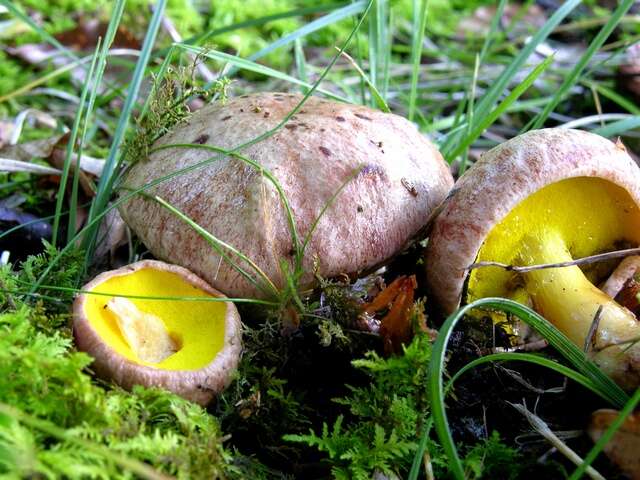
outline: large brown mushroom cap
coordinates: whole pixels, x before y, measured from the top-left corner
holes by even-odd
[[[356,273],[382,264],[408,244],[422,229],[453,184],[452,177],[439,152],[410,122],[396,115],[382,113],[365,107],[336,103],[311,97],[297,114],[276,134],[239,152],[261,165],[276,177],[290,203],[301,240],[305,236],[327,202],[346,183],[345,187],[321,218],[305,252],[301,285],[308,286],[314,282],[314,260],[318,262],[318,274],[328,277],[343,273]],[[148,192],[163,198],[217,237],[243,252],[262,269],[278,288],[286,283],[280,264],[283,260],[292,266],[294,247],[285,211],[274,185],[260,171],[236,158],[222,157],[215,162],[162,183]],[[266,296],[224,261],[199,234],[156,202],[138,195],[120,206],[125,220],[155,256],[189,268],[229,296],[260,297]],[[272,129],[295,107],[302,97],[296,94],[263,93],[234,98],[224,105],[215,104],[205,107],[158,141],[156,146],[180,143],[197,143],[232,149]],[[125,181],[127,188],[137,188],[170,173],[215,156],[215,152],[192,148],[170,148],[157,151],[132,167]]]
[[[473,264],[489,232],[518,204],[535,192],[550,184],[566,179],[577,177],[599,177],[625,189],[636,204],[640,206],[640,170],[621,144],[615,144],[597,135],[582,131],[567,129],[541,129],[518,136],[490,150],[459,179],[447,198],[440,213],[434,221],[426,254],[427,280],[432,294],[447,314],[453,312],[461,303],[468,267]]]
[[[156,367],[128,358],[102,335],[97,322],[105,320],[92,318],[96,308],[107,308],[107,303],[113,296],[82,293],[75,299],[73,307],[73,325],[74,335],[78,348],[94,357],[92,368],[100,377],[112,380],[127,390],[136,385],[164,388],[199,404],[206,405],[229,384],[237,367],[242,349],[240,317],[234,304],[230,302],[217,303],[216,315],[221,315],[220,322],[209,322],[223,328],[222,332],[210,331],[206,323],[212,319],[201,319],[204,333],[197,341],[215,343],[215,337],[221,336],[219,349],[211,359],[198,368],[180,369],[175,368],[181,359],[170,368],[163,368],[162,362]],[[178,266],[151,260],[145,260],[115,270],[102,273],[82,288],[84,292],[100,291],[107,282],[118,277],[130,276],[144,270],[169,273],[175,275],[159,278],[164,290],[187,291],[191,295],[220,297],[224,296],[190,271]],[[175,302],[171,309],[181,315],[193,305],[204,302],[186,301],[158,300],[155,302]],[[113,291],[113,286],[106,286],[107,292],[128,295],[140,294],[135,291]],[[106,324],[101,331],[113,331],[115,327]],[[174,322],[178,331],[181,319],[177,318]],[[182,289],[176,288],[177,282],[183,282]],[[92,302],[99,303],[99,307],[91,306]],[[167,280],[174,284],[167,286]]]

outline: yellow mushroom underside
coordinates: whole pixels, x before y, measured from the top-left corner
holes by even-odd
[[[533,263],[552,263],[583,257],[615,249],[623,244],[640,245],[640,211],[626,190],[606,180],[592,177],[578,177],[560,181],[544,187],[521,202],[489,233],[480,250],[476,262],[494,261],[512,265],[527,265]],[[527,301],[529,295],[523,288],[522,275],[496,267],[483,267],[472,271],[468,280],[466,301],[492,296],[510,297],[520,301]],[[550,241],[556,244],[541,255],[532,255],[529,246],[533,243],[545,244]],[[595,267],[585,273],[592,282],[603,281],[602,272]],[[562,248],[558,248],[556,238],[561,238]]]
[[[114,313],[105,307],[114,297],[110,295],[89,295],[83,311],[90,323],[103,340],[119,354],[136,363],[156,368],[170,370],[195,370],[203,367],[211,362],[224,345],[226,304],[222,302],[185,300],[175,300],[129,299],[141,312],[150,313],[160,318],[169,334],[179,347],[178,351],[158,363],[146,362],[138,358],[123,336]],[[118,293],[126,295],[157,297],[213,297],[189,283],[175,273],[147,268],[130,273],[109,278],[91,290],[97,293]]]

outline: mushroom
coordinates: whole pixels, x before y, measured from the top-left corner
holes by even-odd
[[[383,264],[409,244],[419,234],[452,185],[453,180],[448,167],[435,147],[405,118],[359,106],[337,103],[311,96],[277,133],[240,150],[241,154],[270,172],[278,181],[291,207],[299,238],[304,239],[327,204],[304,252],[298,285],[301,289],[315,285],[316,274],[326,277],[370,271]],[[179,210],[217,238],[246,255],[271,281],[276,288],[268,292],[251,282],[220,256],[203,237],[181,219],[148,196],[137,195],[121,204],[122,217],[155,256],[190,269],[231,297],[265,298],[287,285],[287,272],[294,271],[296,251],[283,202],[276,188],[264,172],[235,156],[226,156],[188,173],[176,176],[149,189],[148,194],[159,197]],[[225,104],[211,104],[195,112],[188,120],[157,141],[149,157],[134,164],[124,180],[128,192],[174,172],[215,157],[216,153],[198,146],[215,146],[231,150],[256,138],[278,125],[303,98],[297,94],[262,93],[231,99]],[[249,263],[226,250],[230,257],[247,272],[254,271]],[[188,147],[168,147],[184,143],[197,145]]]
[[[236,307],[230,302],[196,300],[224,296],[193,273],[181,267],[151,260],[145,260],[115,270],[102,273],[82,288],[83,292],[75,299],[73,309],[73,329],[78,348],[94,357],[93,368],[99,376],[113,380],[122,387],[129,389],[135,385],[162,387],[200,404],[205,405],[228,385],[236,369],[241,351],[241,323]],[[166,297],[190,297],[183,300],[171,300]],[[161,300],[141,297],[165,297]],[[132,298],[117,297],[118,293]]]
[[[544,129],[523,134],[491,150],[460,178],[434,222],[426,254],[427,281],[434,297],[447,313],[454,311],[462,301],[466,303],[485,297],[506,297],[531,305],[580,347],[590,342],[592,359],[622,386],[631,389],[640,384],[640,345],[633,342],[640,337],[640,324],[633,314],[597,288],[615,266],[603,264],[534,269],[522,273],[498,266],[468,269],[474,263],[497,262],[511,266],[527,266],[565,262],[629,245],[634,247],[640,245],[640,170],[620,143],[615,144],[597,135],[581,131],[564,129]],[[600,308],[598,328],[590,339],[590,330]]]

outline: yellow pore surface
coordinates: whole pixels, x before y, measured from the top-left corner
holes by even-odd
[[[521,255],[524,236],[533,236],[543,242],[550,231],[559,232],[573,259],[615,249],[617,242],[627,242],[635,246],[640,245],[640,211],[626,190],[606,180],[592,177],[576,177],[551,184],[531,195],[514,208],[488,235],[480,250],[476,261],[495,261],[511,265],[522,265]],[[521,281],[518,274],[496,267],[482,267],[472,271],[468,281],[466,302],[490,296],[510,297],[522,302]],[[559,261],[550,258],[549,262]]]
[[[136,356],[122,335],[113,312],[105,307],[113,297],[109,295],[88,295],[84,312],[93,328],[108,345],[119,354],[136,363],[160,369],[175,370],[193,370],[201,368],[209,363],[224,346],[226,303],[220,302],[189,300],[170,300],[130,299],[140,311],[153,314],[160,318],[169,334],[178,344],[180,350],[158,363],[144,362]],[[92,291],[100,293],[117,293],[127,295],[163,297],[212,297],[211,295],[195,287],[174,273],[150,268],[146,268],[130,273],[112,277],[95,287]]]

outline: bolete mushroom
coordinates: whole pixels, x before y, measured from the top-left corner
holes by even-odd
[[[310,97],[298,112],[275,134],[239,151],[277,178],[290,205],[300,240],[305,237],[326,205],[338,194],[321,217],[305,250],[299,287],[314,285],[316,272],[324,277],[372,270],[402,250],[424,227],[453,184],[449,169],[437,149],[405,118],[362,107]],[[216,237],[245,254],[280,290],[286,283],[286,270],[293,270],[295,251],[287,215],[278,191],[264,172],[234,156],[226,156],[203,167],[169,179],[147,190],[175,207]],[[174,144],[193,144],[234,149],[276,127],[303,98],[298,94],[260,93],[232,99],[225,104],[211,104],[194,113],[188,120],[157,141],[148,159],[140,159],[129,171],[124,182],[129,192],[176,171],[193,166],[217,154],[204,148],[168,146]],[[121,213],[126,222],[155,256],[190,269],[230,297],[266,298],[271,293],[259,288],[229,264],[189,225],[148,196],[138,195],[123,203]],[[230,257],[247,272],[253,271],[251,265],[226,250]]]
[[[95,360],[92,367],[100,377],[113,380],[122,387],[129,388],[135,385],[163,387],[199,404],[206,404],[230,382],[236,369],[241,351],[241,325],[237,310],[232,302],[205,301],[197,299],[224,296],[191,272],[181,267],[151,260],[145,260],[115,270],[102,273],[82,288],[84,292],[76,298],[73,308],[73,329],[78,348],[90,354]],[[184,297],[184,300],[171,300],[166,297]],[[160,300],[141,297],[165,297]],[[117,297],[119,293],[133,298]]]
[[[497,262],[511,266],[527,266],[563,262],[627,246],[640,246],[640,170],[620,143],[615,144],[597,135],[577,130],[547,129],[525,133],[489,151],[460,178],[434,222],[426,255],[427,279],[433,295],[447,313],[454,311],[460,303],[491,296],[505,297],[530,304],[580,347],[584,345],[600,306],[599,326],[592,339],[592,359],[624,388],[633,388],[640,384],[640,345],[634,342],[640,335],[640,323],[630,311],[622,307],[597,287],[612,269],[606,271],[601,264],[537,269],[519,273],[497,266],[469,269],[472,264],[480,262]]]

